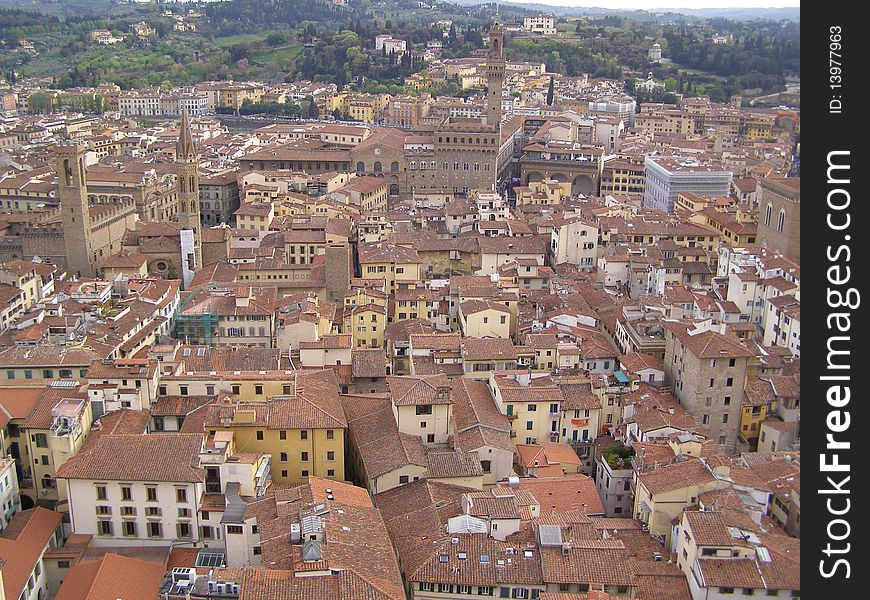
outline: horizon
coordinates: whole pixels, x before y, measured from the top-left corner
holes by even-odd
[[[538,4],[556,6],[566,8],[600,8],[626,10],[687,9],[693,10],[700,9],[743,9],[750,8],[769,9],[800,8],[800,2],[792,0],[641,0],[590,0],[500,0],[510,4]]]

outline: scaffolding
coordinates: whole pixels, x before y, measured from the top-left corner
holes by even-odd
[[[180,302],[175,314],[175,337],[183,343],[188,344],[202,344],[211,346],[216,335],[220,316],[207,312],[183,314],[186,309],[202,292],[196,291],[188,294]]]

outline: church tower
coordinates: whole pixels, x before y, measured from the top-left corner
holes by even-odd
[[[486,122],[490,125],[500,126],[502,114],[501,106],[503,83],[505,76],[504,30],[499,22],[498,13],[489,31],[488,42],[488,51],[485,66],[485,70],[488,91],[486,101]]]
[[[93,246],[87,188],[84,147],[71,143],[64,143],[55,147],[56,172],[58,179],[57,196],[62,214],[66,260],[66,267],[70,273],[82,277],[95,277],[97,269],[96,258]]]
[[[182,254],[185,264],[182,265],[182,272],[192,272],[202,268],[201,228],[198,162],[187,110],[183,110],[179,137],[176,147],[176,165],[178,200],[178,222],[182,230],[188,230],[192,232],[192,247],[184,242],[187,236],[182,232]]]

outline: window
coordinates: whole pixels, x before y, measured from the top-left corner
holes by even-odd
[[[429,433],[431,434],[427,434],[427,443],[435,443],[435,434]]]
[[[32,436],[32,439],[35,443],[37,448],[48,448],[47,438],[47,434],[41,433],[37,433]]]
[[[728,377],[726,381],[726,386],[728,387],[732,387],[733,385],[733,379],[732,377]]]
[[[240,393],[240,385],[232,385],[232,394],[235,395],[239,395]]]
[[[112,510],[111,506],[102,505],[98,505],[97,507],[96,505],[96,514],[99,515],[111,515]]]
[[[307,470],[302,470],[301,472],[301,476],[304,477],[308,477],[309,475],[309,471]]]
[[[418,405],[414,408],[417,415],[427,415],[432,414],[432,405]]]
[[[527,421],[526,426],[526,430],[532,431],[531,430],[533,429],[534,423],[533,421]]]
[[[176,499],[177,503],[187,503],[187,488],[176,488]]]
[[[103,536],[111,536],[113,533],[113,525],[111,521],[105,520],[100,520],[97,522],[98,528],[97,526],[98,535]]]
[[[239,535],[243,533],[243,526],[239,525],[229,525],[225,528],[227,529],[227,534],[238,535]]]
[[[263,385],[258,385],[255,385],[255,394],[258,395],[262,395],[263,393]]]
[[[309,453],[306,451],[302,451],[301,454],[300,460],[303,462],[308,462],[309,458]]]
[[[281,430],[279,433],[279,439],[282,440],[286,440],[287,438],[287,434],[286,430]]]
[[[121,489],[122,500],[125,501],[131,501],[132,499],[132,491],[131,487],[127,486],[122,486]]]
[[[288,453],[286,452],[281,452],[280,455],[280,461],[283,462],[287,462],[288,460]]]
[[[177,526],[178,538],[188,538],[192,537],[192,528],[190,523],[184,522],[180,522]]]
[[[728,423],[729,414],[724,414],[722,418],[722,422],[723,424]]]
[[[264,432],[260,430],[259,429],[256,433],[256,438],[258,441],[262,441],[264,438]]]
[[[535,404],[529,404],[527,408],[528,411],[531,412],[535,412],[537,407],[536,406]]]
[[[101,485],[96,487],[96,492],[97,500],[107,500],[107,490],[106,486]]]
[[[301,430],[300,433],[300,439],[303,440],[307,440],[308,438],[308,431],[306,430]]]
[[[136,522],[134,521],[123,521],[123,535],[126,537],[136,537],[137,533]]]
[[[334,430],[327,430],[326,433],[326,439],[329,440],[333,440],[334,438]]]
[[[157,488],[153,487],[146,487],[146,497],[148,502],[158,502],[157,492]]]
[[[487,460],[483,460],[482,462],[481,460],[481,466],[484,473],[490,473],[491,471],[491,461]]]
[[[723,402],[725,406],[730,406],[731,401],[731,397],[729,396],[725,396]]]
[[[335,452],[333,451],[328,451],[327,454],[327,460],[330,461],[334,461],[335,459]]]

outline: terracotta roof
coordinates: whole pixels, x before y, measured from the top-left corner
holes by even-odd
[[[688,325],[681,323],[666,323],[665,326],[696,358],[740,358],[753,356],[752,352],[738,341],[736,337],[724,335],[713,331],[706,331],[693,335],[688,332]]]
[[[123,598],[123,600],[153,600],[157,595],[164,573],[164,565],[109,553],[99,560],[77,565],[71,568],[64,578],[55,598],[59,600],[114,600]]]
[[[638,473],[638,478],[652,495],[656,495],[680,489],[694,485],[700,485],[717,481],[712,473],[700,460],[694,459],[689,460]]]
[[[392,397],[393,403],[397,406],[452,404],[449,381],[444,374],[429,376],[395,376],[387,377],[387,381]]]
[[[513,343],[509,338],[472,338],[470,337],[463,340],[461,346],[464,360],[486,360],[509,361],[516,361],[517,357],[517,353]]]
[[[426,452],[428,478],[456,478],[482,476],[483,472],[479,456],[476,452],[446,451],[438,449]]]
[[[25,587],[37,563],[42,557],[43,548],[47,546],[64,517],[60,513],[38,507],[21,511],[13,515],[6,529],[0,533],[0,565],[2,565],[3,587],[6,598],[18,599]]]
[[[594,481],[589,477],[580,473],[542,479],[532,478],[521,478],[518,487],[510,488],[507,484],[501,483],[500,487],[517,491],[529,491],[539,503],[542,517],[554,511],[579,511],[584,514],[591,515],[604,515],[604,509],[596,490]]]
[[[422,442],[420,437],[399,433],[389,400],[386,396],[370,395],[350,395],[341,397],[348,417],[348,427],[351,438],[365,470],[366,477],[373,479],[407,465],[416,465],[422,468],[426,467],[427,461]]]
[[[382,378],[386,376],[386,354],[382,348],[356,348],[352,350],[352,373],[354,378]]]
[[[174,434],[102,435],[91,450],[77,454],[58,469],[57,478],[72,479],[171,482],[203,482],[203,471],[199,466],[199,453],[202,441],[202,434],[192,434],[172,433]]]
[[[4,385],[0,387],[0,422],[5,421],[7,424],[10,419],[25,419],[30,415],[50,381],[44,380],[43,385],[30,387],[28,385],[16,382],[14,386]]]

